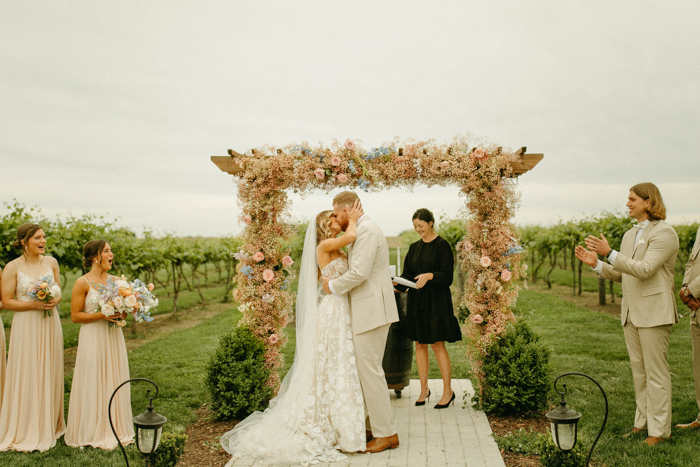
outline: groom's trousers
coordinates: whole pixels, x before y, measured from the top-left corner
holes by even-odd
[[[382,364],[387,338],[391,324],[387,324],[360,334],[354,334],[354,339],[357,368],[365,402],[366,428],[372,432],[374,437],[388,437],[397,433],[393,423],[393,417],[389,393]]]

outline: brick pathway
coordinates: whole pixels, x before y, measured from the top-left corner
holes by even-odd
[[[334,463],[317,463],[315,467],[353,467],[357,466],[370,467],[378,466],[385,467],[437,467],[441,466],[454,467],[506,467],[491,434],[491,429],[485,414],[472,408],[469,401],[467,408],[462,409],[464,393],[469,393],[468,401],[475,392],[469,379],[453,380],[453,388],[456,394],[455,405],[443,410],[437,410],[433,408],[442,394],[442,380],[428,380],[432,393],[430,401],[425,406],[415,407],[414,403],[420,392],[419,380],[412,380],[410,386],[404,389],[401,399],[397,399],[391,390],[395,421],[401,446],[394,450],[389,450],[376,454],[349,454],[345,461]],[[243,458],[228,463],[226,467],[239,466],[260,466],[267,465],[249,458]]]

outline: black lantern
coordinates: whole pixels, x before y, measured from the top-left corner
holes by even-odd
[[[152,402],[158,395],[159,390],[157,385],[151,380],[144,378],[134,378],[121,383],[114,391],[110,399],[108,411],[109,415],[110,426],[124,455],[127,467],[129,466],[128,458],[124,449],[117,435],[113,425],[111,413],[111,404],[118,390],[124,385],[133,381],[144,381],[152,384],[155,388],[155,395],[150,397],[151,388],[148,390],[146,397],[150,400],[146,412],[132,418],[136,429],[136,441],[137,447],[141,453],[147,456],[153,453],[158,447],[161,438],[162,430],[162,426],[167,422],[167,418],[155,412]]]
[[[601,392],[605,401],[605,413],[602,425],[597,437],[593,443],[589,452],[586,464],[588,467],[593,450],[603,431],[606,424],[608,413],[608,403],[606,395],[601,386],[592,378],[586,374],[573,372],[563,374],[557,377],[554,382],[554,389],[561,397],[559,405],[545,415],[550,420],[552,438],[555,444],[562,452],[567,453],[574,448],[577,440],[577,424],[582,415],[568,406],[563,396],[567,393],[566,384],[562,384],[563,391],[557,390],[557,383],[560,378],[571,375],[580,376],[587,378],[597,385]]]

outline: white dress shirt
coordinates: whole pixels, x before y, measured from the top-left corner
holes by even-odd
[[[646,227],[650,224],[650,220],[648,219],[644,221],[639,223],[634,227],[638,229],[637,230],[635,238],[634,244],[635,248],[637,244]],[[616,250],[612,250],[608,258],[609,263],[614,266],[615,259],[618,253]],[[603,268],[603,264],[601,260],[598,260],[596,266],[592,268],[596,273],[601,274]]]

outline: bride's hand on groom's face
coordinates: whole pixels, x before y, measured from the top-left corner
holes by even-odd
[[[360,200],[356,200],[352,208],[348,213],[349,220],[350,219],[356,221],[364,214]]]

